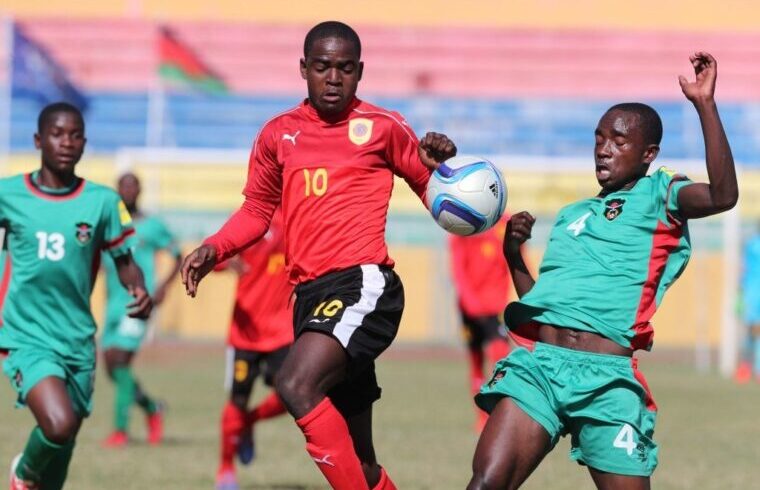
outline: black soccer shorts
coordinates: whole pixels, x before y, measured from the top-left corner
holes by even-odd
[[[344,416],[351,416],[365,411],[379,398],[381,391],[376,378],[374,360],[390,345],[397,334],[404,306],[404,292],[401,280],[391,268],[375,265],[362,265],[325,275],[296,287],[296,298],[294,310],[294,326],[296,338],[306,331],[316,331],[332,336],[343,346],[349,358],[347,378],[328,392],[328,396]]]
[[[460,311],[463,326],[465,330],[465,336],[469,349],[480,349],[486,344],[497,338],[502,338],[506,339],[506,330],[500,320],[498,315],[470,316],[462,311]]]
[[[263,352],[240,349],[229,347],[227,353],[228,359],[225,380],[225,387],[234,396],[243,396],[247,398],[251,393],[254,382],[259,375],[263,374],[263,380],[267,386],[273,386],[274,378],[282,365],[288,353],[290,344],[270,352]]]

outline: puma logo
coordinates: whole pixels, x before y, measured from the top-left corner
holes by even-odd
[[[324,323],[330,320],[328,319],[330,318],[318,319],[314,318],[310,320],[309,323]]]
[[[332,467],[336,467],[335,466],[329,459],[331,456],[329,453],[322,458],[311,458],[318,464],[324,464]]]
[[[296,139],[300,133],[302,131],[298,130],[297,132],[292,135],[288,134],[283,134],[282,139],[282,140],[286,140],[290,141],[295,147],[296,143]]]

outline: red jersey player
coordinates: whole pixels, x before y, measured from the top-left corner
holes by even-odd
[[[239,273],[234,307],[228,337],[228,362],[225,386],[230,392],[230,397],[223,410],[221,421],[221,458],[216,480],[216,490],[237,490],[238,486],[233,461],[236,451],[243,464],[249,464],[255,456],[252,431],[255,423],[285,413],[285,407],[274,391],[248,413],[247,406],[256,378],[262,373],[265,384],[273,387],[273,381],[293,341],[291,297],[293,290],[285,270],[285,259],[284,232],[281,213],[277,211],[274,215],[268,231],[256,244],[244,250],[236,257],[217,266],[217,270],[229,268],[234,269]]]
[[[496,225],[485,232],[469,236],[449,235],[449,246],[452,276],[456,290],[460,314],[469,353],[471,390],[473,395],[477,394],[484,381],[484,364],[486,355],[489,362],[489,368],[508,353],[508,345],[500,316],[507,303],[510,277],[506,262],[500,250],[509,216],[505,215]],[[487,418],[486,412],[477,409],[478,418],[477,425],[478,432],[482,428]]]
[[[243,206],[220,230],[186,258],[181,272],[188,294],[195,296],[199,281],[219,262],[250,245],[264,235],[275,208],[282,203],[286,237],[286,262],[292,281],[297,282],[294,315],[295,341],[276,379],[276,390],[306,437],[306,449],[333,488],[342,490],[395,489],[387,474],[377,463],[372,442],[371,408],[380,395],[373,362],[391,343],[397,332],[404,304],[403,287],[392,266],[385,241],[385,226],[394,173],[404,178],[417,195],[423,198],[432,167],[457,153],[454,144],[444,135],[429,132],[420,142],[400,115],[356,99],[355,93],[363,70],[360,41],[354,30],[340,22],[324,22],[311,29],[304,40],[304,57],[300,62],[301,76],[307,81],[308,97],[303,103],[265,123],[253,146]]]

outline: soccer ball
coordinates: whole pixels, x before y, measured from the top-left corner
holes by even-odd
[[[426,193],[426,204],[436,222],[447,231],[459,235],[470,235],[487,230],[499,220],[505,209],[507,197],[507,188],[500,171],[488,160],[472,156],[457,156],[444,162],[431,174]]]

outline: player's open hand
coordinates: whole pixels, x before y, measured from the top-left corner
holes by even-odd
[[[146,319],[149,317],[153,307],[153,302],[151,297],[143,287],[137,286],[129,286],[128,289],[129,294],[134,298],[134,301],[127,305],[128,313],[129,317],[141,319]]]
[[[195,297],[199,282],[215,267],[217,260],[216,249],[210,245],[202,245],[189,254],[184,260],[181,269],[181,277],[182,281],[185,286],[187,294],[192,297]]]
[[[503,249],[505,256],[509,256],[510,254],[519,253],[521,245],[531,238],[532,228],[536,220],[528,211],[522,211],[511,216],[507,224],[504,240]]]
[[[687,78],[681,75],[679,77],[679,83],[684,94],[688,100],[695,104],[712,101],[714,97],[717,74],[717,63],[713,56],[706,52],[697,52],[692,55],[689,58],[693,66],[696,77],[695,81],[688,81]]]
[[[456,155],[457,149],[454,143],[444,134],[429,132],[420,140],[418,148],[419,155],[424,165],[433,170],[437,169],[440,163]]]

